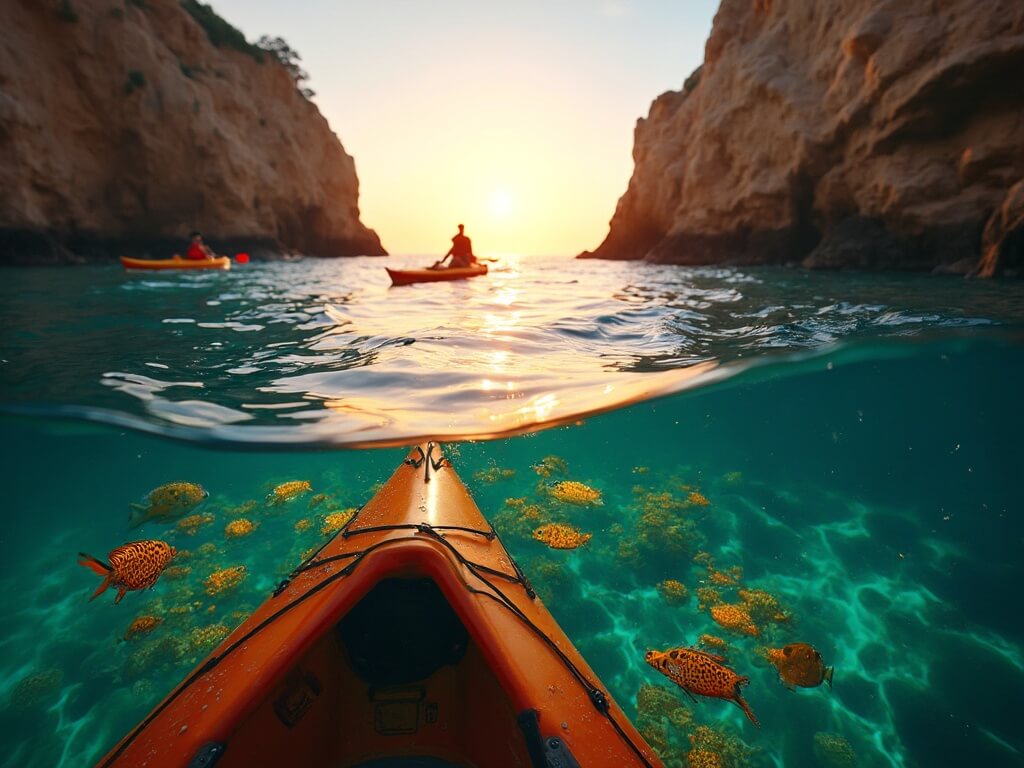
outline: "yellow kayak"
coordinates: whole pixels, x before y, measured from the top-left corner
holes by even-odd
[[[121,262],[125,269],[138,270],[165,270],[188,269],[206,269],[227,270],[231,269],[231,258],[226,256],[210,259],[195,260],[182,258],[178,255],[169,259],[138,259],[126,257],[120,257]]]

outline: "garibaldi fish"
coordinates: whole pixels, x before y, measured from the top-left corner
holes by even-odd
[[[791,643],[779,649],[769,648],[765,649],[766,659],[775,666],[781,681],[792,690],[794,686],[807,687],[816,687],[825,681],[832,689],[833,667],[826,667],[819,652],[811,645],[804,643]]]
[[[177,519],[192,511],[210,495],[198,484],[186,482],[172,482],[163,485],[149,492],[145,498],[145,503],[130,504],[129,521],[129,528],[133,529],[149,521],[167,521]]]

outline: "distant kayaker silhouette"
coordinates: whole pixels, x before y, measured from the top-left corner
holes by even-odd
[[[453,258],[448,268],[463,268],[473,266],[478,261],[472,252],[472,246],[471,239],[464,234],[464,224],[458,224],[458,233],[452,239],[452,246],[442,259],[436,262],[431,268],[438,269],[444,267],[444,263],[449,257]]]
[[[210,248],[203,243],[201,232],[195,231],[190,234],[190,244],[186,252],[185,258],[191,260],[215,259],[217,256]]]

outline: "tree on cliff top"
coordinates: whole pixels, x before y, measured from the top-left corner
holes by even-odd
[[[309,74],[300,66],[301,56],[281,37],[272,37],[268,35],[264,35],[255,43],[258,48],[274,56],[285,68],[293,79],[299,92],[307,99],[311,99],[316,94],[313,90],[302,85],[309,79]]]

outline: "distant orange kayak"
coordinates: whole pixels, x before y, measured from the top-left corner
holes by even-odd
[[[651,768],[663,766],[555,621],[477,507],[436,443],[416,447],[377,494],[330,540],[304,562],[165,699],[101,761],[100,766],[281,766],[488,766],[492,768],[528,768],[532,766],[603,766]]]
[[[167,270],[190,269],[204,269],[227,270],[231,269],[231,258],[226,256],[213,259],[194,260],[186,259],[177,256],[169,259],[138,259],[126,257],[120,257],[121,262],[125,269],[140,270]]]
[[[459,280],[488,274],[488,268],[486,264],[482,264],[469,267],[459,268],[423,269],[401,270],[386,268],[393,285],[406,285],[424,282],[433,282]]]

